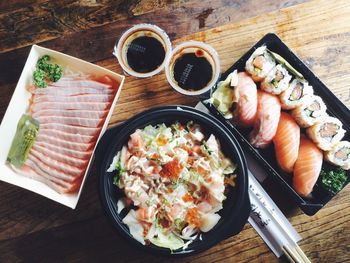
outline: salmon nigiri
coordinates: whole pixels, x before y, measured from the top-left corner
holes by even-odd
[[[267,147],[274,137],[276,133],[279,121],[281,110],[281,105],[279,100],[277,96],[264,92],[259,90],[257,96],[258,94],[258,103],[256,117],[253,131],[249,134],[250,142],[254,147],[259,148],[263,148]]]
[[[257,90],[256,85],[250,76],[245,72],[239,72],[238,75],[238,83],[237,87],[239,95],[239,98],[237,106],[237,124],[241,126],[247,126],[245,127],[253,126],[257,109]]]
[[[288,114],[282,111],[279,120],[277,131],[273,140],[275,147],[276,158],[278,163],[282,170],[286,172],[291,173],[293,170],[294,165],[298,157],[298,153],[300,141],[300,128],[293,118]]]
[[[298,157],[295,164],[294,168],[293,181],[293,187],[297,193],[302,196],[307,197],[311,193],[316,182],[319,176],[321,170],[323,159],[323,155],[321,150],[310,140],[305,137],[301,137],[300,142]]]

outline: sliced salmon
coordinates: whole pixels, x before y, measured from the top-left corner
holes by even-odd
[[[95,95],[87,94],[81,94],[83,95],[71,96],[62,96],[42,95],[36,95],[32,96],[34,97],[32,101],[33,103],[52,102],[110,102],[113,97],[111,94],[93,94]]]
[[[58,123],[42,123],[44,124],[40,124],[40,129],[48,129],[62,131],[66,133],[78,134],[90,136],[96,136],[97,134],[100,130],[100,128],[82,127],[66,125]]]
[[[37,88],[28,90],[33,94],[36,95],[41,95],[62,96],[71,96],[83,94],[112,94],[115,92],[111,89],[104,89],[102,90],[97,88],[89,87],[90,88],[74,87],[58,88],[51,86],[49,86],[45,88]]]
[[[75,185],[73,185],[69,183],[53,177],[42,170],[40,169],[36,163],[29,159],[27,159],[22,171],[30,177],[47,185],[54,190],[59,193],[64,193],[68,191]]]
[[[33,149],[47,156],[52,159],[68,164],[75,167],[82,168],[86,167],[87,165],[88,160],[81,159],[71,156],[64,154],[59,153],[59,151],[55,151],[51,150],[47,147],[44,147],[39,144],[40,143],[35,143],[32,148]]]
[[[110,107],[110,103],[96,102],[83,103],[75,102],[45,102],[41,103],[32,103],[29,110],[30,112],[34,113],[38,111],[50,109],[61,110],[81,110],[100,111],[104,111]]]
[[[60,147],[77,151],[83,152],[90,151],[94,144],[92,143],[82,143],[72,142],[68,142],[59,138],[46,135],[40,133],[40,129],[39,132],[36,138],[36,142],[43,142]]]
[[[85,143],[92,143],[95,138],[95,136],[91,136],[78,134],[67,133],[62,131],[57,130],[45,129],[40,129],[40,133],[44,135],[52,136],[63,139],[64,140],[72,142]]]
[[[47,165],[41,160],[39,159],[35,156],[31,154],[29,154],[28,159],[35,163],[41,170],[55,178],[61,180],[68,182],[74,182],[77,178],[77,177],[69,175],[63,172],[53,168]]]
[[[66,163],[61,162],[50,157],[34,149],[31,149],[30,154],[37,158],[39,160],[48,167],[50,167],[58,171],[63,172],[66,176],[67,174],[67,179],[63,179],[66,181],[70,182],[75,181],[76,178],[83,175],[85,169],[72,166]]]
[[[71,87],[84,88],[93,88],[102,91],[108,89],[112,89],[112,85],[108,83],[88,79],[70,78],[64,77],[59,80],[59,81],[51,83],[50,82],[50,86],[56,87],[67,88]]]
[[[36,140],[35,144],[45,148],[63,155],[67,155],[67,157],[72,157],[84,160],[88,160],[90,157],[92,153],[92,151],[84,151],[86,152],[79,151],[72,149],[68,149],[61,146],[59,146],[42,141],[42,142],[39,141],[38,143]]]
[[[101,119],[82,118],[80,117],[73,118],[73,117],[50,116],[49,116],[39,116],[35,119],[41,123],[39,124],[48,123],[58,123],[67,125],[80,126],[87,127],[96,128],[101,125],[102,125],[103,120]]]
[[[32,118],[36,118],[40,116],[53,116],[72,117],[76,118],[79,117],[95,119],[102,118],[107,115],[108,111],[99,111],[79,110],[60,110],[52,109],[48,109],[46,110],[40,110],[32,114]]]

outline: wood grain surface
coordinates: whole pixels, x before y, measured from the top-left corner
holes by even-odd
[[[155,23],[167,30],[175,45],[185,40],[194,39],[209,43],[219,52],[223,72],[267,32],[275,32],[349,108],[350,101],[350,2],[346,0],[332,1],[313,1],[296,5],[298,1],[183,1],[46,1],[17,0],[0,3],[0,120],[3,117],[29,50],[28,45],[37,43],[95,63],[119,73],[123,73],[112,53],[113,44],[122,31],[134,23],[145,22]],[[93,166],[84,186],[84,190],[76,210],[69,209],[28,191],[0,182],[0,262],[28,261],[33,262],[71,262],[75,261],[92,262],[245,262],[277,262],[276,258],[248,223],[239,235],[228,239],[200,254],[180,259],[172,259],[151,255],[135,249],[116,233],[103,214],[98,198],[97,180],[98,181],[97,167]],[[350,262],[350,186],[346,188],[315,216],[307,217],[281,192],[271,183],[266,186],[276,201],[281,207],[303,239],[300,243],[301,247],[313,262]],[[177,104],[195,105],[196,100],[176,93],[168,86],[163,73],[151,78],[142,80],[128,76],[110,122],[113,126],[137,113],[156,105]]]

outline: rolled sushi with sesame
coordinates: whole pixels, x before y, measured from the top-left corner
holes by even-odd
[[[305,79],[303,79],[295,78],[290,84],[288,88],[280,94],[280,98],[282,109],[289,110],[294,109],[304,104],[307,97],[308,96],[313,95],[313,89]]]
[[[326,115],[326,112],[327,108],[321,97],[313,95],[306,97],[303,104],[294,109],[291,113],[291,114],[300,127],[306,128],[311,126],[313,125],[324,116]]]
[[[273,68],[268,74],[261,84],[261,89],[269,93],[277,95],[281,94],[281,93],[289,87],[289,84],[292,78],[288,71],[283,65],[279,64]]]
[[[338,143],[329,151],[325,152],[325,159],[332,164],[333,164],[340,167],[345,170],[349,170],[350,168],[350,142],[346,141],[342,141]]]
[[[262,46],[258,48],[254,51],[254,52],[246,62],[246,66],[245,68],[247,72],[251,75],[254,81],[261,81],[265,79],[268,74],[274,67],[276,63],[274,59],[267,49],[266,46]]]
[[[333,117],[327,116],[323,116],[317,123],[310,127],[305,130],[310,139],[312,139],[315,144],[321,149],[325,151],[330,151],[337,143],[341,141],[345,134],[345,130],[342,128],[342,124],[339,119]]]

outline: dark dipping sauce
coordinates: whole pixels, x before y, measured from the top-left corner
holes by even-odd
[[[211,65],[207,59],[203,55],[203,51],[199,50],[194,53],[187,53],[178,58],[175,62],[174,67],[174,79],[182,89],[191,90],[198,90],[202,89],[207,86],[210,81],[212,77],[213,70]]]
[[[165,56],[165,49],[160,41],[153,37],[146,36],[142,36],[133,40],[130,44],[128,48],[126,56],[127,56],[127,62],[131,69],[136,72],[143,73],[147,73],[153,71],[159,67],[163,63]]]

